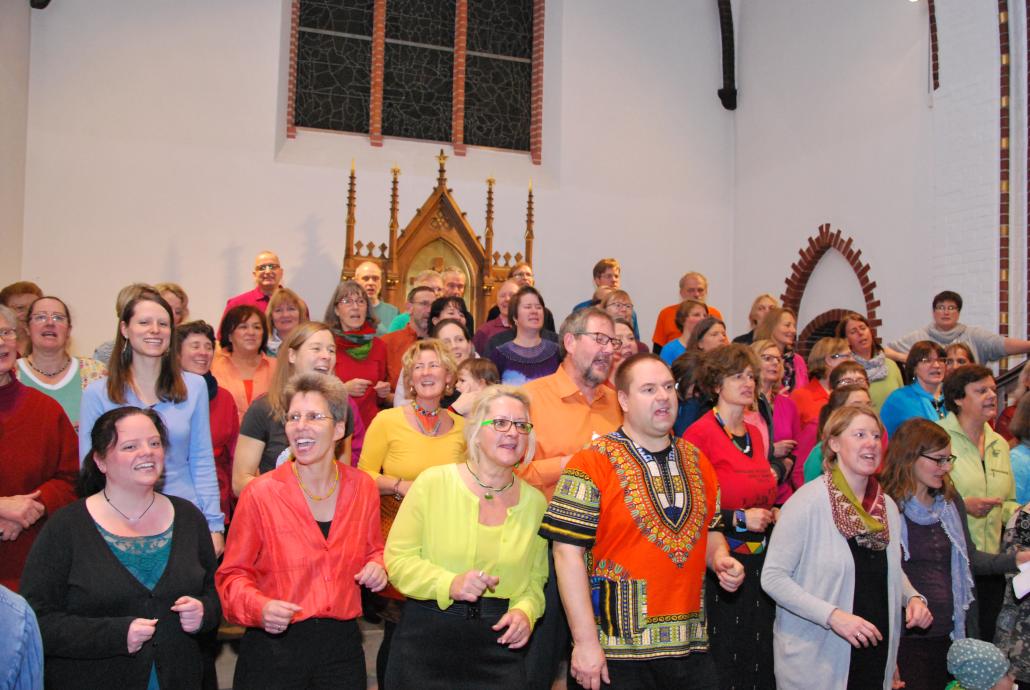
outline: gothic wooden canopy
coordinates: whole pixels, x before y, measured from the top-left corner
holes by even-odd
[[[453,265],[463,269],[468,277],[465,294],[465,300],[477,323],[482,323],[490,306],[489,297],[506,278],[510,269],[519,262],[532,263],[533,235],[533,193],[530,185],[527,201],[525,240],[525,254],[495,251],[493,223],[493,178],[487,179],[486,222],[482,240],[476,233],[447,186],[445,164],[447,157],[442,150],[437,157],[439,165],[437,184],[411,220],[402,231],[398,232],[398,179],[401,169],[393,167],[388,243],[355,242],[356,175],[352,165],[349,179],[345,253],[340,279],[351,279],[359,265],[367,261],[377,263],[382,269],[384,278],[382,299],[404,310],[407,294],[419,272],[426,269],[440,270]]]

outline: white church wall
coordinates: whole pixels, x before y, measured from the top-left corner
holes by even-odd
[[[77,351],[85,352],[113,334],[113,300],[118,287],[133,280],[175,280],[190,292],[192,316],[217,319],[227,296],[249,288],[251,259],[259,248],[277,248],[285,265],[287,280],[321,313],[343,255],[347,169],[353,157],[358,167],[358,240],[386,241],[390,165],[402,166],[400,220],[405,225],[435,184],[437,143],[387,141],[382,149],[371,148],[364,137],[301,132],[296,141],[282,141],[284,0],[165,0],[143,4],[93,0],[89,3],[61,2],[33,15],[23,273],[39,277],[49,291],[68,298],[76,318]],[[614,255],[622,259],[625,285],[634,297],[645,338],[649,338],[656,310],[675,300],[678,275],[695,267],[711,277],[713,303],[727,309],[733,302],[732,229],[732,118],[714,95],[721,79],[718,19],[714,3],[665,0],[641,7],[616,0],[585,2],[547,2],[543,166],[531,166],[526,156],[473,149],[448,161],[448,180],[474,227],[483,228],[485,177],[497,178],[495,247],[501,251],[522,251],[526,184],[532,175],[536,200],[535,273],[557,317],[591,293],[590,269],[597,258]],[[323,148],[322,161],[304,152],[305,148]]]
[[[0,7],[0,247],[0,286],[21,278],[23,221],[29,74],[30,26],[30,9],[27,2],[1,2]]]
[[[852,237],[875,282],[883,335],[896,336],[927,320],[934,233],[934,115],[928,95],[929,38],[926,4],[885,0],[857,3],[840,0],[790,0],[776,3],[745,3],[738,18],[738,75],[740,102],[736,121],[734,311],[741,314],[761,291],[781,294],[799,251],[824,222]],[[838,261],[838,281],[820,271],[801,307],[804,313],[814,301],[825,307],[855,307],[855,276],[844,261]],[[830,251],[824,261],[840,258]]]

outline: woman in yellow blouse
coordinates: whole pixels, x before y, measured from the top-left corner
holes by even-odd
[[[463,463],[426,469],[412,486],[391,530],[385,557],[393,585],[409,598],[393,641],[395,662],[387,665],[387,688],[525,688],[526,678],[523,649],[544,607],[543,585],[547,577],[546,542],[537,533],[547,503],[540,492],[514,475],[515,467],[532,456],[535,445],[527,397],[520,389],[493,385],[484,391],[464,430],[469,454]],[[453,663],[453,649],[462,649],[463,662]]]
[[[456,365],[440,340],[426,339],[413,343],[403,355],[401,381],[406,382],[410,404],[380,411],[367,428],[358,468],[371,475],[377,484],[380,495],[384,539],[388,537],[392,520],[413,482],[423,470],[433,466],[461,462],[465,456],[465,443],[462,418],[441,406],[441,400],[454,382]],[[379,686],[383,688],[392,635],[400,613],[396,603],[402,598],[393,588],[389,588],[374,600],[377,612],[384,620],[384,635],[377,659],[377,678]]]

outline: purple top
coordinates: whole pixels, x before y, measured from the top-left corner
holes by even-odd
[[[902,635],[909,636],[936,637],[949,635],[953,629],[953,604],[951,566],[952,545],[940,522],[929,525],[920,525],[906,518],[909,541],[910,558],[901,564],[913,587],[927,599],[933,622],[929,629],[905,629]]]
[[[538,345],[528,348],[517,345],[514,340],[506,342],[496,347],[489,353],[489,357],[497,367],[503,384],[519,386],[531,380],[552,374],[556,371],[560,363],[557,343],[545,338]]]

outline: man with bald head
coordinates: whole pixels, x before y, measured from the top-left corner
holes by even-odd
[[[511,298],[519,290],[520,286],[516,280],[510,279],[502,283],[496,292],[496,305],[499,312],[497,317],[486,322],[476,331],[473,341],[476,352],[483,356],[487,354],[488,345],[493,337],[512,328],[508,313],[508,309]]]
[[[681,331],[676,324],[676,313],[683,300],[690,299],[705,303],[708,307],[709,315],[718,319],[724,320],[719,310],[707,304],[708,288],[707,278],[699,272],[692,271],[683,275],[679,282],[679,293],[681,302],[663,308],[658,315],[653,336],[654,353],[659,353],[665,344],[681,335]]]
[[[389,323],[399,314],[399,309],[390,303],[382,301],[380,297],[382,288],[383,278],[382,268],[376,263],[369,260],[359,265],[355,271],[354,279],[362,286],[368,298],[371,311],[376,317],[378,322],[377,329],[377,335],[383,335],[388,332]]]
[[[283,271],[280,259],[274,252],[266,250],[261,252],[256,256],[252,273],[256,288],[230,298],[227,302],[223,315],[236,306],[245,305],[251,305],[265,313],[271,296],[277,288],[281,287],[283,276]]]

